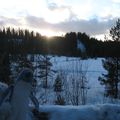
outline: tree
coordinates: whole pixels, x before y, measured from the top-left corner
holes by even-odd
[[[13,82],[11,80],[10,77],[11,73],[10,66],[10,58],[9,53],[2,53],[4,54],[0,54],[0,81],[5,83],[9,85],[9,84]]]
[[[70,76],[67,78],[66,79],[64,82],[63,88],[65,96],[64,96],[66,104],[79,105],[85,105],[87,101],[87,94],[89,87],[88,89],[88,84],[87,75],[86,77],[88,66],[82,63],[83,62],[79,59],[74,59],[72,62],[72,67],[71,72],[72,72]],[[86,67],[84,71],[83,69],[83,66]]]
[[[29,68],[33,70],[34,72],[33,65],[30,59],[31,59],[32,55],[24,54],[10,54],[9,57],[10,55],[9,59],[10,57],[10,63],[11,77],[10,75],[12,82],[16,82],[15,81],[18,76],[19,72],[25,68]]]
[[[65,43],[63,44],[67,45],[65,47],[65,51],[66,51],[68,55],[76,55],[77,45],[77,36],[75,32],[69,32],[71,33],[67,33],[65,36]]]
[[[38,84],[37,85],[36,91],[37,97],[39,101],[40,104],[43,104],[47,103],[49,99],[48,98],[50,97],[48,97],[50,93],[50,89],[52,88],[51,80],[50,79],[54,80],[53,79],[53,75],[54,75],[56,71],[55,72],[52,68],[51,57],[46,55],[35,55],[34,58],[34,67],[35,71],[34,73],[35,79],[36,79]]]
[[[117,99],[120,98],[120,94],[119,92],[120,88],[119,84],[120,86],[120,58],[117,56],[113,56],[108,58],[107,57],[104,61],[103,59],[103,66],[107,72],[108,73],[104,74],[100,77],[99,76],[99,80],[103,86],[104,84],[105,86],[105,96],[106,96]],[[109,34],[109,35],[114,42],[119,43],[120,43],[120,19],[118,19],[115,26],[110,29]]]
[[[120,42],[120,18],[116,21],[116,25],[110,29],[110,35],[113,41],[114,40],[116,42]]]
[[[62,77],[63,79],[62,72],[59,74],[58,74],[54,82],[54,92],[56,93],[56,97],[55,104],[60,105],[65,105],[65,101],[63,95],[62,96],[63,86],[63,81]]]
[[[41,79],[42,79],[42,87],[44,88],[48,88],[48,79],[50,79],[53,75],[55,72],[52,68],[52,64],[50,60],[52,58],[46,55],[41,55],[43,56],[38,57],[38,59],[37,63],[35,67],[35,69],[39,68],[39,71],[36,73],[39,73],[35,76],[38,77]]]
[[[61,92],[62,90],[62,81],[60,76],[58,74],[56,80],[55,78],[54,87],[54,91],[57,92]]]

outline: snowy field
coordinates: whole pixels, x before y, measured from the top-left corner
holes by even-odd
[[[54,57],[52,61],[53,65],[53,69],[60,71],[62,71],[67,74],[68,78],[72,76],[72,77],[76,77],[78,76],[79,78],[79,73],[80,75],[81,71],[86,74],[87,82],[88,80],[87,86],[89,87],[87,95],[88,99],[89,104],[90,103],[94,103],[98,101],[99,103],[103,102],[103,96],[104,86],[101,86],[99,80],[98,82],[98,77],[100,77],[103,73],[107,73],[106,72],[102,65],[102,59],[104,58],[90,59],[82,60],[79,58],[62,57]]]
[[[54,56],[56,57],[51,57],[51,61],[53,65],[52,68],[54,70],[58,72],[56,73],[60,73],[64,74],[65,80],[63,81],[67,81],[66,86],[72,86],[70,85],[72,82],[72,78],[77,79],[79,79],[81,76],[81,72],[85,75],[87,83],[88,90],[87,91],[87,104],[105,103],[106,102],[104,96],[104,86],[101,86],[99,80],[98,82],[98,78],[104,73],[106,73],[106,72],[102,65],[102,59],[104,58],[91,59],[87,59],[83,60],[79,58],[71,57],[60,57]],[[48,89],[48,100],[47,104],[53,104],[53,100],[55,97],[54,91],[50,89],[49,91]],[[57,76],[53,75],[53,77],[48,80],[48,83],[52,85],[50,86],[53,86],[55,77]],[[34,61],[38,61],[40,58],[39,54],[37,57],[37,54],[34,58]],[[43,91],[43,90],[39,88],[39,91]]]
[[[105,104],[103,105],[88,105],[75,107],[71,106],[42,106],[41,105],[40,110],[48,113],[49,115],[49,120],[120,120],[120,105]]]
[[[51,60],[53,64],[53,69],[57,70],[58,71],[64,71],[62,72],[69,74],[67,75],[74,74],[79,74],[81,71],[86,72],[87,79],[89,83],[89,86],[92,88],[98,88],[96,89],[102,88],[102,87],[99,82],[98,79],[98,77],[102,75],[103,73],[107,73],[106,72],[102,65],[102,60],[103,58],[92,59],[82,60],[80,58],[76,58],[62,57],[55,57]]]
[[[104,58],[91,59],[81,60],[80,58],[62,57],[52,57],[51,59],[52,65],[53,63],[52,69],[53,69],[58,72],[50,78],[48,79],[48,83],[49,87],[46,89],[39,86],[38,87],[36,96],[37,96],[39,103],[39,108],[40,112],[43,112],[48,113],[48,120],[120,120],[120,102],[118,101],[114,101],[114,105],[109,103],[109,99],[105,99],[104,96],[104,86],[101,86],[98,80],[98,77],[102,75],[102,74],[106,72],[102,66],[102,59]],[[72,104],[72,102],[70,101],[75,101],[73,93],[77,91],[71,87],[74,81],[72,80],[76,80],[76,83],[81,80],[81,75],[85,75],[85,80],[86,80],[85,84],[88,88],[86,93],[85,94],[84,98],[86,99],[85,105],[81,105],[84,104],[78,101],[78,105]],[[64,98],[65,102],[66,103],[62,106],[58,105],[55,105],[55,101],[58,94],[54,92],[53,86],[55,79],[57,75],[56,74],[64,75],[63,76],[64,84],[63,91],[58,95],[60,95]],[[28,119],[26,120],[33,120],[34,116],[29,111],[28,113]],[[1,88],[0,89],[0,94],[7,86],[4,84],[0,83]],[[39,56],[35,56],[34,61],[36,62],[32,63],[35,65],[37,62],[39,58]],[[79,100],[81,101],[81,96],[79,96]],[[36,79],[40,82],[39,78]],[[77,93],[79,94],[80,93],[81,95],[81,91]],[[73,96],[73,99],[69,98]],[[70,100],[67,99],[72,99]]]

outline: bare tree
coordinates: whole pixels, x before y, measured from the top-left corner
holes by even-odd
[[[71,70],[71,74],[68,79],[68,81],[67,79],[64,87],[65,87],[64,91],[65,89],[65,97],[66,95],[68,102],[67,100],[68,104],[77,105],[84,104],[82,105],[86,104],[87,99],[87,95],[88,85],[87,87],[88,81],[86,76],[87,72],[87,68],[86,67],[84,71],[83,68],[83,63],[79,60],[77,59],[73,61],[73,69]],[[69,101],[68,99],[69,97]]]
[[[38,95],[38,99],[41,104],[43,104],[47,103],[49,98],[48,98],[50,90],[52,86],[53,85],[50,85],[51,80],[49,79],[53,79],[53,77],[56,71],[52,69],[52,65],[51,61],[50,61],[52,57],[51,56],[43,55],[36,55],[35,57],[36,59],[34,61],[35,65],[34,63],[35,73],[34,73],[35,75],[35,79],[37,79],[37,87],[36,94],[38,94],[37,97]]]
[[[63,76],[61,71],[58,75],[57,73],[57,76],[54,82],[54,91],[56,96],[55,103],[56,104],[60,105],[64,105],[65,103],[65,102],[62,92],[63,94]]]

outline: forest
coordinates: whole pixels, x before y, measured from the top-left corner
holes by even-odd
[[[120,42],[116,41],[113,41],[108,39],[103,41],[104,40],[98,40],[95,38],[91,37],[85,33],[78,32],[78,33],[73,32],[67,33],[63,36],[55,36],[51,37],[43,36],[39,33],[35,33],[34,31],[30,31],[26,29],[25,30],[21,29],[16,29],[8,27],[9,28],[1,28],[0,31],[0,53],[19,54],[23,54],[27,53],[34,54],[46,54],[64,56],[73,56],[78,57],[82,56],[87,57],[93,57],[91,58],[98,57],[114,57],[119,56],[120,46]],[[83,55],[81,51],[78,49],[77,48],[77,42],[78,40],[82,42],[84,45],[86,49],[86,53]]]

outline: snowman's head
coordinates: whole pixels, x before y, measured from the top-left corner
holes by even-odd
[[[33,71],[32,70],[28,68],[24,68],[19,74],[18,77],[17,81],[18,79],[18,81],[21,80],[28,83],[32,84],[34,80],[33,77]]]

